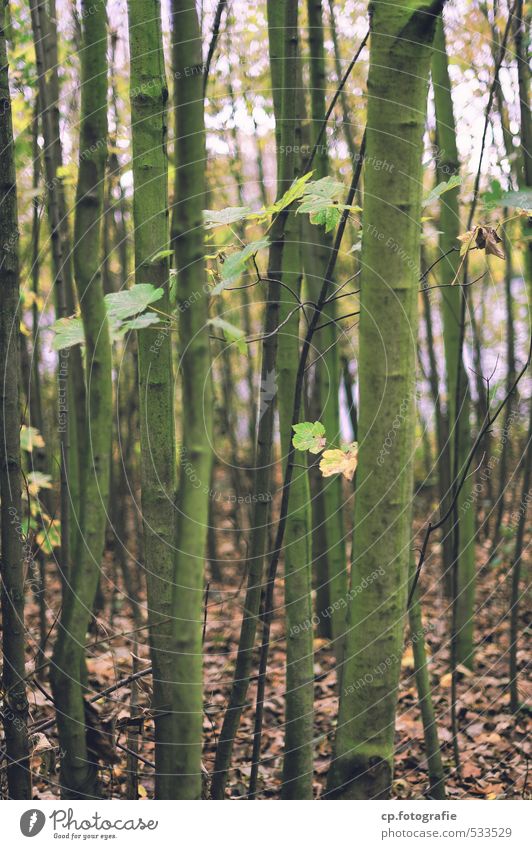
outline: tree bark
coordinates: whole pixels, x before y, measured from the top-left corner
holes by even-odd
[[[345,629],[345,603],[348,582],[343,511],[344,500],[341,475],[335,475],[328,479],[317,478],[317,495],[313,535],[320,538],[320,563],[324,569],[317,574],[318,588],[325,583],[325,591],[316,593],[319,600],[317,614],[320,623],[331,623],[329,636],[333,638],[337,662],[340,662],[341,644]],[[319,332],[316,341],[315,385],[319,415],[330,442],[340,442],[339,388],[341,376],[337,327],[334,321],[337,314],[337,302],[333,301],[323,309],[323,323],[331,322]],[[321,0],[308,0],[311,112],[311,145],[316,144],[326,113],[325,94],[326,78],[324,48],[323,13]],[[315,243],[312,247],[316,264],[313,272],[314,276],[308,280],[310,291],[316,301],[332,247],[332,239],[323,229],[312,227],[312,233]],[[320,179],[329,175],[329,161],[325,133],[314,158],[315,179]],[[328,606],[334,610],[331,617],[325,616]],[[352,161],[352,167],[356,168],[356,161]]]
[[[347,799],[388,798],[392,781],[395,709],[400,670],[410,554],[415,406],[415,378],[422,180],[422,141],[425,123],[428,78],[435,18],[441,7],[428,10],[415,1],[399,8],[377,0],[372,7],[370,65],[368,84],[368,116],[362,264],[359,373],[360,377],[359,459],[355,516],[352,588],[366,579],[364,594],[349,601],[338,724],[327,791],[328,798]],[[377,460],[390,432],[396,433],[394,447],[381,464]],[[386,171],[372,166],[377,161],[389,161],[394,167]],[[393,428],[397,416],[402,416],[398,427]]]
[[[246,563],[247,584],[242,621],[232,686],[216,753],[211,791],[214,799],[224,798],[228,770],[230,766],[234,741],[246,701],[250,680],[263,581],[264,560],[270,526],[270,491],[275,403],[278,381],[276,370],[278,337],[274,331],[279,322],[279,303],[286,216],[283,212],[275,217],[271,231],[268,270],[268,289],[265,312],[262,354],[259,407],[253,481],[253,487],[256,498],[253,504],[250,538]],[[271,52],[270,63],[274,109],[280,109],[282,84],[280,57]],[[270,40],[274,29],[283,27],[283,0],[268,0],[268,27]],[[279,171],[281,167],[291,174],[293,151],[285,156],[278,158],[278,177],[277,196],[281,196],[287,187]],[[283,131],[288,132],[291,126],[288,122],[280,126],[276,124],[276,141],[279,149]],[[276,50],[275,37],[271,49]]]
[[[87,398],[86,413],[86,436],[81,461],[83,486],[79,517],[80,529],[70,577],[66,588],[51,672],[54,700],[62,707],[57,716],[60,743],[66,753],[61,762],[62,793],[69,799],[98,795],[96,758],[87,749],[82,686],[83,646],[100,575],[100,564],[104,548],[110,477],[112,398],[110,337],[101,276],[101,223],[103,212],[105,166],[107,154],[107,47],[106,8],[104,4],[94,6],[83,0],[83,47],[81,55],[81,116],[79,166],[76,198],[74,240],[74,271],[84,330]]]
[[[458,251],[452,251],[438,265],[440,282],[442,286],[443,328],[447,382],[447,398],[449,429],[449,466],[461,473],[471,447],[469,382],[461,350],[461,301],[465,294],[461,287],[449,285],[455,280],[460,259]],[[472,501],[472,476],[466,480],[458,499],[459,531],[458,563],[445,562],[445,572],[456,567],[457,575],[456,597],[453,601],[457,606],[456,658],[458,663],[471,668],[473,664],[474,603],[475,599],[475,510]],[[441,157],[438,161],[439,180],[447,180],[459,171],[454,115],[442,17],[437,22],[432,68],[437,130],[437,142]],[[460,232],[459,191],[458,187],[445,193],[441,198],[440,211],[440,253],[445,254],[458,246],[457,238]],[[458,532],[452,517],[441,533],[453,536]],[[454,455],[455,445],[458,445],[458,457],[455,464]],[[457,386],[461,388],[457,399]]]
[[[2,720],[4,728],[7,769],[8,792],[11,799],[31,799],[32,791],[27,724],[28,708],[25,681],[24,573],[21,486],[19,387],[19,240],[13,132],[6,37],[6,2],[2,2],[0,10],[0,106],[2,117],[0,123],[0,359],[2,365],[2,381],[0,395],[0,421],[1,575],[2,643],[3,659],[2,682]]]
[[[175,752],[170,744],[172,724],[170,709],[172,693],[171,686],[174,662],[170,650],[172,627],[171,617],[176,541],[177,515],[175,505],[177,481],[171,336],[167,327],[155,331],[148,329],[137,332],[138,348],[141,460],[141,488],[144,540],[144,561],[146,573],[154,694],[155,732],[155,798],[171,798],[171,785]],[[165,289],[164,297],[157,302],[157,308],[167,314],[169,310],[169,271],[168,256],[156,257],[167,248],[169,240],[166,136],[167,132],[166,107],[168,94],[164,66],[159,0],[129,0],[130,88],[134,183],[133,216],[135,231],[135,283],[149,283]]]
[[[172,606],[173,626],[170,648],[173,658],[171,717],[172,733],[168,743],[173,753],[172,775],[166,786],[168,798],[197,799],[201,797],[201,754],[203,709],[202,676],[202,606],[212,453],[212,416],[208,313],[208,290],[206,285],[203,217],[205,190],[205,130],[204,121],[201,37],[195,3],[191,0],[172,0],[172,40],[176,127],[175,138],[176,176],[172,225],[172,244],[176,258],[180,345],[180,362],[183,419],[182,442],[179,453],[180,475],[177,503],[177,539]]]

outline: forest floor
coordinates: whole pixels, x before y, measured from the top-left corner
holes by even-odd
[[[451,677],[449,673],[449,611],[438,575],[438,556],[429,561],[423,579],[423,617],[433,694],[449,799],[514,799],[531,797],[529,774],[531,714],[514,715],[509,711],[508,674],[508,574],[510,546],[486,568],[487,551],[479,544],[475,672],[460,667],[458,691],[458,741],[462,768],[458,771],[454,765],[450,713]],[[224,501],[218,505],[217,533],[218,576],[223,575],[223,588],[213,575],[208,589],[204,652],[205,705],[203,766],[211,771],[231,679],[246,587],[234,547],[234,506]],[[132,762],[138,765],[138,797],[153,798],[153,722],[150,716],[151,677],[147,675],[134,684],[129,683],[95,704],[93,744],[100,760],[105,797],[125,799]],[[111,551],[106,557],[104,589],[105,607],[93,629],[88,665],[90,691],[96,693],[150,664],[144,604],[141,608],[140,631],[134,621]],[[428,791],[427,762],[413,669],[412,644],[407,634],[397,712],[393,797],[403,799],[424,799]],[[285,645],[282,616],[274,620],[264,716],[263,759],[260,770],[259,798],[279,798],[281,783],[284,711]],[[334,659],[328,640],[315,638],[315,797],[320,798],[326,782],[338,703]],[[59,756],[55,726],[33,735],[34,798],[58,798]],[[250,773],[255,691],[253,683],[237,737],[228,787],[230,798],[245,797]],[[55,715],[46,674],[38,681],[31,675],[29,696],[32,728]],[[50,579],[47,587],[48,623],[52,629],[59,606],[59,580]],[[527,678],[523,636],[519,658],[522,668],[520,691],[522,704],[530,703],[532,688]],[[27,628],[36,641],[38,633],[38,605],[29,602]],[[142,761],[115,747],[116,742],[127,748],[137,748]],[[278,580],[276,606],[282,612],[282,578]],[[34,669],[35,660],[28,655],[28,673]],[[132,688],[139,707],[131,709]],[[142,717],[131,722],[132,713]]]

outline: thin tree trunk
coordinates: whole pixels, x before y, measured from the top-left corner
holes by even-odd
[[[50,465],[44,425],[41,377],[41,355],[39,333],[40,310],[38,304],[40,285],[40,264],[41,200],[37,194],[32,202],[31,267],[32,291],[35,297],[32,308],[32,345],[31,360],[28,364],[28,401],[30,413],[30,424],[38,429],[43,436],[45,443],[45,447],[36,447],[32,453],[33,468],[46,474],[50,472]],[[46,556],[40,547],[36,554],[36,558],[38,566],[35,570],[35,579],[37,583],[36,598],[39,608],[39,651],[36,661],[36,668],[41,669],[40,676],[44,673],[45,658],[44,654],[48,629],[46,614]],[[32,151],[33,161],[32,188],[37,193],[39,188],[41,176],[41,158],[38,142],[40,105],[38,93],[35,102],[32,125]],[[53,515],[53,499],[50,492],[44,488],[39,496],[48,514]],[[24,359],[25,341],[21,334],[22,354]]]
[[[352,578],[352,587],[373,576],[363,595],[349,601],[337,731],[327,791],[328,798],[349,799],[388,798],[392,781],[396,699],[399,681],[410,555],[413,472],[415,378],[422,173],[422,144],[425,121],[428,81],[436,9],[429,11],[415,3],[408,7],[391,6],[379,0],[373,4],[368,92],[367,160],[371,163],[385,158],[395,166],[388,173],[370,166],[366,170],[362,259],[359,374],[360,396],[359,442]],[[397,430],[393,450],[380,465],[377,460],[397,416],[403,414],[402,424]]]
[[[409,611],[410,637],[412,644],[417,691],[424,732],[424,738],[430,785],[430,796],[434,799],[446,799],[444,772],[438,735],[436,716],[433,703],[425,641],[425,630],[423,626],[421,607],[419,600],[419,590],[417,587]],[[415,573],[415,568],[411,568],[411,579]]]
[[[138,347],[141,459],[141,483],[145,562],[153,675],[155,727],[156,798],[172,798],[172,774],[174,770],[175,752],[171,744],[172,720],[170,710],[174,661],[169,650],[172,632],[171,618],[176,545],[177,515],[175,505],[177,482],[172,355],[170,334],[167,328],[154,331],[150,329],[137,332]],[[130,86],[134,182],[133,215],[135,234],[135,282],[152,284],[164,288],[165,294],[156,306],[166,314],[169,310],[169,269],[167,256],[156,257],[167,249],[169,240],[166,135],[166,103],[168,94],[164,66],[159,0],[129,0]]]
[[[44,158],[47,194],[47,201],[52,257],[54,290],[57,318],[63,318],[74,311],[74,300],[71,270],[71,257],[70,236],[63,186],[58,170],[62,164],[62,158],[58,112],[54,98],[57,68],[50,65],[49,44],[49,25],[44,0],[30,0],[30,7],[38,77],[39,103],[44,141]],[[75,521],[71,522],[71,512],[75,517],[79,515],[80,475],[78,449],[80,445],[79,430],[84,414],[84,384],[80,350],[60,350],[58,360],[58,427],[60,443],[61,493],[61,549],[60,566],[63,585],[68,581],[70,566],[70,554],[79,533]]]
[[[232,686],[216,753],[211,791],[214,799],[224,798],[234,742],[247,696],[250,681],[263,580],[264,560],[270,527],[270,490],[275,400],[278,384],[276,369],[278,339],[275,330],[279,322],[279,303],[286,214],[282,212],[274,220],[270,235],[270,246],[268,266],[268,290],[264,324],[257,437],[254,466],[253,489],[256,496],[253,506],[248,554],[246,562],[247,588]],[[276,54],[275,38],[271,38],[272,30],[283,26],[283,7],[280,0],[268,0],[268,28],[270,36],[270,70],[272,77],[272,91],[276,113],[280,115],[281,105],[282,77],[280,60]],[[277,193],[279,198],[288,187],[281,176],[292,173],[293,144],[289,153],[278,158],[278,169],[283,168],[278,180]],[[280,126],[276,125],[277,146],[288,144],[288,138],[282,138],[283,133],[294,133],[289,121]]]
[[[519,506],[515,545],[511,573],[510,628],[509,666],[510,692],[510,709],[515,713],[520,709],[518,678],[518,660],[517,656],[519,637],[519,611],[522,557],[523,553],[529,505],[531,496],[530,491],[532,475],[532,398],[530,402],[527,441],[523,451],[522,464],[524,468],[521,498]]]
[[[311,799],[313,780],[313,701],[314,695],[313,634],[308,625],[312,617],[311,590],[311,525],[310,496],[307,471],[299,468],[291,489],[285,536],[284,556],[287,656],[286,661],[286,707],[282,799]],[[282,0],[279,5],[284,11],[284,26],[270,29],[272,55],[283,55],[281,113],[274,114],[283,138],[299,147],[301,126],[297,111],[297,101],[303,94],[297,87],[300,60],[298,47],[297,6]],[[279,314],[280,325],[293,313],[279,333],[278,352],[278,399],[281,454],[287,456],[292,438],[292,411],[299,354],[299,311],[293,312],[294,304],[288,292],[283,290]],[[301,290],[301,217],[291,211],[286,220],[283,259],[283,280],[298,296]],[[290,157],[287,165],[280,163],[280,175],[285,185],[296,178],[297,166],[295,157]],[[256,773],[260,754],[258,750],[253,765]],[[306,467],[306,456],[300,455],[301,466]]]
[[[423,285],[422,290],[428,354],[429,358],[429,383],[434,406],[436,437],[438,456],[438,487],[440,504],[443,512],[449,496],[450,488],[449,428],[448,418],[441,408],[439,389],[439,377],[432,325],[432,309],[429,293]],[[451,590],[451,580],[450,565],[452,561],[452,540],[448,529],[442,529],[442,573],[447,595],[450,596]]]
[[[0,417],[1,579],[2,639],[3,664],[2,677],[2,721],[4,726],[8,790],[10,799],[32,799],[32,791],[27,724],[28,708],[25,680],[24,574],[21,487],[19,386],[19,241],[13,133],[6,36],[6,5],[3,1],[0,11],[0,105],[2,116],[0,123],[0,243],[2,247],[0,255],[0,361],[2,365],[2,381],[0,395]]]
[[[313,628],[308,626],[312,620],[311,529],[310,495],[305,455],[299,451],[298,468],[291,487],[284,543],[284,570],[287,654],[286,663],[286,715],[282,799],[311,799],[313,795],[313,710],[314,688],[313,653]],[[292,437],[292,410],[299,351],[299,313],[295,312],[282,330],[279,340],[279,415],[282,456],[286,456]],[[296,293],[301,290],[301,257],[298,231],[300,223],[292,213],[287,224],[282,276]],[[281,301],[280,322],[284,321],[294,303]]]
[[[343,512],[342,475],[335,475],[325,481],[319,476],[317,505],[323,509],[314,512],[314,533],[321,535],[323,548],[321,560],[327,572],[318,574],[318,586],[325,581],[328,592],[320,594],[320,601],[326,605],[318,608],[317,613],[320,622],[328,622],[330,618],[323,614],[329,606],[333,608],[330,636],[334,639],[336,658],[340,663],[341,643],[345,628],[345,602],[348,583]],[[327,439],[333,442],[340,441],[340,417],[339,406],[340,368],[337,327],[334,321],[337,314],[337,302],[334,301],[323,309],[323,323],[332,322],[319,333],[316,344],[318,357],[315,367],[315,377],[318,388],[319,417],[325,428]],[[324,46],[323,13],[321,0],[308,0],[312,145],[316,144],[326,113],[325,96],[326,80]],[[315,258],[314,279],[309,281],[310,290],[317,300],[316,283],[320,287],[333,243],[323,229],[313,233]],[[325,135],[318,148],[314,161],[315,177],[319,179],[328,176],[329,164]]]
[[[508,470],[511,444],[510,433],[517,406],[517,391],[509,400],[505,410],[501,439],[499,480],[498,495],[495,505],[496,511],[494,526],[491,532],[492,549],[494,553],[500,538],[500,531],[506,503],[506,493],[508,486]],[[506,323],[506,372],[505,391],[509,392],[515,380],[516,374],[514,308],[512,290],[512,281],[514,272],[513,265],[512,242],[507,229],[503,228],[504,249],[506,257],[504,280],[505,289]],[[505,209],[502,214],[504,219],[510,215]]]
[[[101,221],[103,212],[104,180],[107,151],[107,38],[105,5],[91,6],[88,0],[83,1],[83,48],[81,54],[81,115],[78,183],[76,196],[74,270],[84,329],[87,397],[85,449],[82,456],[83,493],[80,508],[81,525],[70,578],[66,588],[51,672],[52,685],[55,701],[62,707],[57,716],[60,743],[66,753],[61,762],[62,792],[68,799],[97,795],[96,765],[87,749],[82,688],[83,646],[100,574],[100,564],[104,547],[110,477],[112,398],[110,337],[101,276]]]
[[[519,612],[521,565],[530,495],[530,485],[532,473],[532,396],[529,400],[529,420],[527,440],[523,456],[524,474],[515,549],[512,567],[512,577],[510,619],[510,648],[509,661],[510,683],[510,704],[512,711],[517,712],[520,705],[518,686],[518,668],[517,655],[519,635]],[[530,29],[530,14],[524,14],[523,1],[517,2],[514,38],[518,69],[520,112],[521,121],[520,126],[522,161],[522,170],[519,181],[519,187],[524,186],[528,189],[532,188],[532,121],[530,113],[530,74],[526,36]],[[532,295],[532,241],[530,237],[532,228],[529,219],[525,219],[523,227],[524,233],[528,238],[525,260],[525,271],[529,300]]]
[[[206,284],[203,215],[205,192],[205,129],[204,122],[201,37],[195,3],[191,0],[172,0],[172,39],[176,126],[175,136],[176,174],[172,228],[172,245],[176,257],[180,344],[179,367],[182,379],[183,436],[179,455],[180,477],[177,504],[177,539],[172,606],[173,630],[170,646],[173,657],[171,717],[172,731],[168,744],[173,753],[172,775],[166,786],[168,798],[197,799],[201,797],[201,758],[203,705],[202,682],[202,637],[205,554],[209,509],[209,496],[212,461],[212,416],[208,313],[208,296]],[[189,477],[192,473],[200,483],[199,488]],[[187,74],[187,69],[197,69],[197,73]]]
[[[447,378],[447,397],[450,449],[449,469],[456,469],[460,475],[471,448],[469,383],[461,352],[461,322],[463,289],[449,285],[455,280],[459,261],[459,251],[454,251],[438,264],[440,284],[445,285],[442,289],[443,333]],[[467,478],[458,498],[458,510],[460,539],[457,564],[446,562],[444,571],[450,573],[454,567],[457,573],[456,597],[453,602],[456,606],[456,662],[472,668],[473,661],[474,602],[475,598],[475,511],[472,502],[472,478]],[[442,19],[437,22],[432,69],[437,127],[437,142],[443,160],[438,163],[442,180],[448,180],[459,168],[453,107]],[[444,254],[458,246],[457,237],[460,232],[459,187],[442,195],[440,210],[440,253]],[[452,517],[449,525],[441,530],[453,539],[459,530]],[[454,446],[458,444],[458,458],[454,459]],[[456,399],[458,385],[460,389],[460,397]]]
[[[358,149],[355,143],[353,128],[346,91],[344,86],[340,93],[340,100],[342,111],[342,128],[345,138],[352,166],[354,169],[356,166],[357,158],[359,154]],[[339,85],[343,75],[342,70],[341,59],[334,8],[334,0],[329,0],[329,19],[331,36],[333,44],[334,62],[335,67],[336,83]]]

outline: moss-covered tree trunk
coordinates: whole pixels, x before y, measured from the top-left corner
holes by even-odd
[[[51,671],[54,698],[61,709],[57,716],[60,744],[66,753],[61,762],[61,780],[64,797],[73,798],[97,795],[95,757],[87,749],[81,674],[84,657],[83,647],[100,573],[100,564],[104,547],[109,490],[112,410],[111,353],[109,331],[101,277],[101,222],[103,210],[105,163],[107,154],[107,45],[106,8],[103,3],[96,6],[85,0],[82,5],[81,102],[79,169],[76,195],[74,271],[85,337],[86,431],[82,461],[83,489],[78,519],[79,531],[70,577],[66,587]]]
[[[24,573],[23,546],[24,538],[21,493],[19,382],[19,240],[11,101],[9,87],[6,36],[6,2],[2,0],[0,8],[0,175],[0,359],[2,365],[2,380],[0,390],[0,428],[1,574],[2,646],[2,722],[4,727],[8,790],[10,799],[31,799],[31,779],[27,725],[28,709],[25,680]]]
[[[177,543],[172,604],[173,630],[170,648],[173,655],[172,694],[172,733],[168,745],[172,748],[173,774],[164,787],[168,798],[193,799],[201,796],[201,754],[203,709],[202,686],[202,606],[212,453],[212,417],[208,314],[208,290],[206,284],[203,215],[205,188],[205,139],[201,37],[195,3],[191,0],[172,0],[172,36],[176,131],[175,138],[176,173],[174,204],[172,218],[172,244],[176,257],[180,347],[179,366],[181,377],[183,421],[179,459],[180,475],[177,503]]]
[[[522,564],[523,553],[526,549],[526,532],[528,505],[532,472],[532,396],[529,400],[529,416],[527,438],[520,463],[523,467],[523,475],[519,517],[512,563],[510,605],[510,644],[509,653],[510,707],[513,712],[517,712],[520,707],[518,671],[518,653],[520,629],[520,612]],[[525,10],[523,2],[519,0],[516,9],[516,20],[514,36],[518,68],[520,111],[520,125],[522,164],[519,176],[519,188],[530,191],[532,187],[532,120],[530,110],[530,70],[528,62],[529,53],[530,13]],[[527,247],[525,257],[525,273],[529,302],[532,297],[532,226],[528,218],[523,220],[523,233],[527,240]],[[529,323],[529,333],[532,332],[532,323]],[[528,372],[532,372],[531,365]]]
[[[425,642],[425,631],[419,598],[419,587],[417,587],[410,605],[409,614],[410,636],[412,647],[417,691],[424,732],[425,753],[430,785],[430,794],[433,799],[446,799],[444,773],[436,717],[432,696],[430,674]],[[410,573],[412,579],[415,574],[415,567],[412,562]]]
[[[448,418],[449,424],[449,467],[461,473],[471,448],[469,383],[462,356],[461,301],[465,296],[463,288],[449,285],[455,280],[460,259],[458,251],[450,252],[458,246],[457,238],[460,232],[459,187],[445,193],[441,198],[439,247],[441,254],[448,254],[438,265],[438,283],[446,287],[441,290],[443,313],[443,335],[445,352]],[[475,512],[471,497],[473,478],[468,477],[459,495],[458,506],[459,527],[453,526],[452,518],[441,531],[446,535],[458,535],[458,563],[445,562],[445,571],[455,569],[457,577],[456,597],[453,601],[456,605],[456,661],[471,668],[473,661],[473,641],[475,586]],[[445,181],[459,172],[454,115],[442,17],[436,25],[432,70],[436,118],[437,144],[440,154],[437,167],[439,180]],[[457,463],[454,459],[455,446],[459,449]]]
[[[144,537],[144,561],[147,585],[153,677],[153,705],[155,716],[156,797],[168,798],[171,794],[168,786],[173,769],[174,751],[169,744],[172,726],[170,711],[173,658],[170,651],[172,598],[176,536],[175,494],[177,482],[171,337],[167,328],[156,331],[148,329],[138,332],[138,350],[141,462],[141,489]],[[169,313],[168,285],[169,281],[168,255],[157,256],[167,249],[169,237],[166,137],[167,131],[166,111],[167,91],[164,63],[159,0],[129,0],[130,92],[132,127],[134,190],[133,213],[135,240],[135,283],[149,283],[163,288],[166,295],[156,303],[159,310]]]
[[[57,24],[55,2],[43,0],[30,0],[30,4],[39,88],[39,106],[41,111],[49,222],[54,274],[54,293],[58,318],[73,314],[76,308],[76,297],[73,276],[73,256],[70,219],[62,173],[63,159],[63,148],[60,125],[60,94]],[[65,472],[69,482],[63,486],[66,494],[61,506],[62,541],[69,537],[61,563],[64,581],[68,578],[70,552],[74,552],[79,531],[80,495],[83,488],[82,480],[85,427],[85,414],[86,392],[81,349],[77,346],[59,354],[59,380],[62,394],[68,397],[60,413]],[[67,514],[67,504],[72,515],[72,522]]]
[[[282,794],[283,799],[312,799],[313,767],[313,709],[314,685],[312,628],[307,626],[312,617],[311,590],[311,522],[310,495],[305,455],[300,453],[298,469],[291,486],[283,550],[284,562],[287,647],[285,741]],[[284,26],[269,26],[270,57],[281,56],[281,96],[274,101],[276,125],[287,146],[300,147],[300,122],[298,116],[298,99],[303,95],[296,83],[299,77],[298,5],[279,0],[279,14]],[[280,300],[279,323],[282,327],[278,343],[278,402],[281,450],[283,458],[288,454],[292,437],[292,419],[296,376],[299,359],[299,311],[294,312],[294,299],[284,287]],[[298,297],[301,291],[302,264],[301,237],[302,219],[292,210],[287,217],[284,232],[282,279]],[[278,156],[279,189],[283,192],[296,177],[298,166],[295,155],[287,155],[281,151]],[[271,77],[275,87],[275,75]]]
[[[347,577],[343,505],[342,476],[335,475],[325,480],[318,477],[318,490],[314,512],[314,526],[313,537],[320,540],[319,570],[317,576],[317,612],[320,633],[334,638],[336,654],[339,661],[341,640],[345,629],[345,604],[348,581]],[[341,442],[339,408],[340,366],[337,326],[333,321],[337,314],[336,301],[323,309],[323,323],[327,325],[316,336],[315,392],[318,416],[324,425],[329,442]],[[311,137],[313,145],[317,142],[326,113],[326,82],[322,1],[308,0],[309,52],[311,111]],[[322,228],[313,227],[311,232],[315,242],[312,246],[315,262],[314,277],[309,280],[309,287],[316,301],[332,247],[332,241]],[[328,176],[329,168],[326,134],[323,135],[314,158],[315,180]],[[332,616],[325,615],[329,605],[333,610]],[[330,633],[324,632],[323,628],[330,628]],[[352,161],[352,168],[356,167],[356,161]],[[326,592],[319,591],[325,585]]]
[[[271,468],[273,450],[275,399],[278,388],[278,376],[276,372],[278,337],[274,331],[279,322],[279,308],[286,215],[284,211],[274,219],[270,234],[270,246],[268,264],[268,288],[265,309],[260,386],[260,394],[254,466],[253,487],[256,498],[253,505],[250,536],[246,564],[247,586],[238,649],[230,695],[217,748],[212,783],[212,798],[219,799],[224,797],[234,742],[249,689],[263,581],[264,560],[270,526],[270,502]],[[279,42],[274,33],[282,31],[285,5],[281,0],[267,0],[268,27],[270,42],[270,66],[274,107],[279,115],[282,108],[282,56],[277,53]],[[278,177],[277,196],[281,196],[287,187],[283,173],[292,174],[293,144],[287,155],[278,158]],[[289,147],[294,130],[294,123],[286,122],[276,128],[277,146]],[[290,135],[283,139],[283,133]]]
[[[355,595],[349,604],[338,723],[327,794],[330,799],[371,799],[388,797],[392,783],[394,725],[406,605],[411,539],[412,463],[414,444],[414,411],[422,172],[422,141],[425,122],[428,81],[435,17],[414,0],[397,7],[378,0],[372,4],[370,63],[368,86],[367,157],[370,163],[387,160],[394,166],[387,171],[366,166],[362,265],[359,374],[360,378],[359,459],[355,516],[352,587],[368,582],[363,594]],[[377,459],[390,432],[396,432],[394,449],[380,465]],[[399,415],[401,426],[393,428]]]

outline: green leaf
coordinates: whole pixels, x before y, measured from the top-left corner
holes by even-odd
[[[157,288],[151,284],[138,284],[129,289],[125,289],[117,293],[111,293],[105,296],[105,301],[109,319],[114,319],[121,320],[129,318],[142,312],[152,303],[158,300],[163,296],[164,292],[163,288]]]
[[[204,210],[204,225],[207,230],[216,227],[229,225],[245,219],[253,211],[248,207],[228,207],[221,210]]]
[[[432,189],[430,193],[422,200],[422,209],[426,206],[446,192],[455,188],[461,184],[461,179],[460,175],[452,175],[449,180],[440,183]]]
[[[147,312],[133,318],[119,323],[113,330],[113,338],[122,338],[127,331],[134,330],[142,330],[152,325],[161,323],[161,317],[157,314],[153,312]]]
[[[80,318],[72,317],[70,318],[62,318],[56,321],[51,327],[55,335],[53,342],[53,346],[54,350],[60,350],[71,347],[78,344],[84,344],[85,340],[82,321]]]
[[[22,425],[20,433],[20,441],[21,449],[30,453],[35,448],[41,448],[45,445],[44,440],[40,432],[37,428],[24,425]]]
[[[345,191],[343,184],[330,177],[326,177],[306,185],[303,198],[298,209],[298,213],[309,213],[311,223],[325,226],[326,232],[332,231],[337,225],[341,217],[342,211],[346,209],[346,205],[339,202]]]
[[[281,211],[290,205],[296,200],[304,195],[306,183],[310,180],[313,172],[308,172],[308,173],[295,180],[283,196],[272,205],[261,211],[266,214],[274,214]]]
[[[499,180],[492,180],[490,186],[490,190],[483,193],[481,197],[484,205],[487,209],[492,209],[500,205],[502,194],[502,188]]]
[[[323,199],[338,200],[342,198],[345,190],[344,184],[329,176],[308,183],[305,187],[304,196],[310,195],[323,198]]]
[[[219,294],[230,284],[239,278],[245,270],[246,264],[252,256],[262,249],[269,245],[269,241],[266,237],[248,244],[242,250],[227,255],[221,265],[221,281],[211,290],[211,294],[215,295]]]
[[[154,263],[161,259],[165,259],[165,258],[173,256],[174,252],[172,249],[165,249],[158,252],[151,257],[150,262]]]
[[[293,446],[298,450],[305,451],[309,451],[313,454],[317,454],[324,449],[326,443],[324,426],[319,420],[313,423],[309,422],[303,422],[293,426],[294,434],[292,441]]]
[[[152,325],[161,323],[161,317],[155,313],[149,311],[132,319],[125,321],[122,326],[129,330],[140,330]]]
[[[247,350],[247,346],[245,340],[245,334],[243,330],[219,317],[211,318],[208,323],[213,327],[222,331],[227,342],[231,343],[235,343],[239,353],[246,354]]]
[[[338,204],[334,206],[329,206],[321,210],[315,211],[310,214],[310,223],[318,225],[324,225],[326,233],[335,229],[341,217],[341,210]]]

